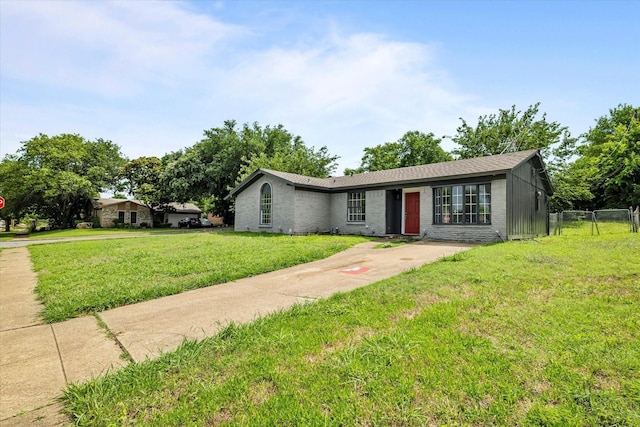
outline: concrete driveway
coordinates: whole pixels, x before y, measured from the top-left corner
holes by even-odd
[[[53,324],[43,324],[37,315],[41,307],[35,301],[34,287],[38,283],[26,248],[5,249],[0,254],[0,342],[2,349],[0,360],[0,426],[41,425],[62,425],[67,421],[60,413],[56,399],[68,383],[86,381],[111,369],[117,369],[128,363],[121,357],[124,349],[137,362],[175,349],[185,339],[200,339],[214,335],[230,322],[243,323],[299,303],[312,302],[339,292],[349,291],[470,248],[470,244],[420,241],[412,244],[376,249],[377,243],[363,243],[326,259],[236,281],[106,311],[99,313],[109,332],[99,326],[95,317],[87,316]]]

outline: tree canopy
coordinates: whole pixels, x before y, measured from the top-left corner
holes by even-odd
[[[453,160],[452,156],[440,147],[441,139],[436,138],[432,132],[427,134],[417,131],[410,131],[394,142],[389,142],[372,147],[365,147],[360,167],[355,169],[345,169],[344,173],[345,175],[404,167],[435,163]]]
[[[17,154],[6,156],[0,164],[0,191],[7,201],[5,209],[0,212],[4,218],[18,218],[30,214],[52,220],[56,226],[64,227],[73,226],[73,218],[78,218],[83,211],[88,215],[91,209],[91,198],[99,196],[100,192],[116,189],[118,177],[118,171],[126,161],[117,145],[102,139],[89,141],[76,134],[63,134],[51,137],[44,134],[39,135],[23,143]]]
[[[141,201],[154,210],[170,202],[195,202],[209,212],[223,216],[229,224],[233,219],[231,201],[224,199],[232,188],[260,167],[316,177],[327,177],[335,171],[338,157],[330,154],[326,146],[317,149],[306,146],[301,137],[290,133],[281,125],[263,127],[256,122],[239,126],[234,120],[226,120],[222,126],[205,130],[202,140],[185,149],[159,157],[142,157],[129,161],[123,156],[118,146],[102,138],[90,141],[77,134],[62,134],[50,137],[42,134],[22,143],[16,154],[7,155],[0,163],[0,194],[6,199],[6,207],[0,211],[0,217],[19,219],[27,215],[51,219],[56,226],[67,227],[84,212],[87,216],[91,209],[91,199],[109,191],[123,191]],[[441,140],[432,133],[409,131],[396,141],[365,148],[360,167],[344,170],[345,174],[376,171],[453,160],[452,154],[462,159],[519,150],[539,149],[546,161],[555,190],[551,202],[552,210],[575,209],[619,208],[640,205],[640,108],[622,104],[596,120],[596,125],[579,138],[573,138],[566,126],[547,121],[546,114],[539,115],[539,102],[521,112],[515,106],[497,113],[479,117],[477,125],[471,126],[463,119],[453,140],[458,146],[450,155],[441,148]]]
[[[556,176],[556,181],[562,185],[567,184],[567,191],[561,185],[557,197],[565,202],[565,206],[561,205],[557,208],[623,208],[640,205],[640,122],[638,117],[640,109],[629,105],[620,105],[609,111],[609,115],[598,119],[595,126],[583,135],[579,144],[572,154],[579,156],[572,162],[567,164]]]
[[[159,209],[169,209],[168,205],[171,201],[170,195],[162,183],[161,179],[165,166],[162,160],[155,156],[147,157],[144,156],[130,161],[119,170],[120,183],[118,189],[123,190],[127,193],[143,203],[151,210],[152,216],[155,211]]]
[[[229,120],[221,127],[206,130],[201,141],[183,151],[165,156],[166,167],[161,176],[161,181],[174,201],[181,202],[199,200],[215,214],[224,216],[226,221],[232,221],[231,201],[223,200],[233,187],[257,168],[270,168],[319,177],[327,177],[334,170],[337,157],[329,154],[326,147],[322,147],[317,151],[312,147],[307,147],[299,136],[294,136],[281,125],[261,127],[257,122],[250,125],[246,123],[239,129],[235,120]]]
[[[452,152],[459,158],[464,159],[478,157],[489,154],[496,154],[533,149],[539,149],[544,159],[548,158],[554,149],[560,150],[575,143],[575,138],[572,138],[567,127],[555,122],[548,122],[545,113],[538,119],[540,103],[536,103],[523,112],[517,111],[515,105],[508,110],[500,109],[498,114],[492,114],[479,117],[478,122],[475,127],[468,124],[464,119],[460,118],[462,123],[457,129],[457,133],[452,139],[459,147]]]

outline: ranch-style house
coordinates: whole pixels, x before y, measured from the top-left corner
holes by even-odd
[[[117,219],[120,224],[125,224],[135,228],[140,226],[141,223],[153,224],[153,220],[150,209],[142,201],[136,200],[103,198],[93,200],[94,215],[98,218],[99,226],[104,228],[115,227],[114,220]],[[194,217],[200,217],[202,210],[191,203],[178,203],[172,202],[168,204],[169,210],[157,212],[162,218],[163,222],[170,223],[172,227],[177,227],[179,220],[187,216]]]
[[[540,153],[536,149],[483,157],[337,177],[317,178],[260,168],[232,190],[227,197],[235,200],[235,230],[295,234],[320,233],[359,234],[376,236],[403,235],[442,240],[491,242],[495,241],[531,238],[548,234],[549,226],[548,220],[549,200],[553,190]]]

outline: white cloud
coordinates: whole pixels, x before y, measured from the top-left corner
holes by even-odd
[[[225,119],[274,125],[279,123],[317,148],[327,145],[331,153],[341,156],[338,174],[346,167],[357,167],[364,148],[395,140],[411,129],[434,133],[437,137],[454,133],[461,117],[474,118],[483,113],[469,96],[460,93],[438,57],[439,46],[398,40],[374,33],[342,33],[337,25],[329,25],[323,34],[301,36],[298,42],[271,40],[268,33],[252,33],[251,29],[229,24],[189,9],[186,4],[163,2],[51,2],[3,2],[1,49],[2,83],[16,82],[15,94],[2,100],[2,152],[15,152],[18,142],[40,133],[77,132],[90,139],[100,137],[114,141],[130,156],[161,155],[193,144],[206,128],[221,126]],[[44,99],[27,99],[25,86],[41,85]]]
[[[270,121],[282,123],[289,129],[296,129],[306,142],[317,147],[325,145],[342,156],[340,173],[345,166],[356,167],[364,148],[397,139],[410,130],[433,132],[439,137],[454,131],[460,117],[470,113],[470,98],[456,92],[454,85],[438,63],[436,47],[424,44],[392,41],[378,34],[361,34],[343,35],[333,32],[315,45],[292,48],[273,47],[263,52],[248,53],[229,74],[229,97],[233,93],[242,95],[236,102],[236,108],[246,107],[258,111]]]
[[[142,87],[152,84],[175,85],[188,79],[188,70],[199,67],[202,57],[213,54],[224,40],[242,35],[243,29],[218,22],[207,16],[195,14],[181,8],[179,3],[159,2],[77,2],[31,1],[25,2],[9,1],[3,3],[2,26],[2,59],[3,75],[17,79],[72,89],[78,89],[103,96],[127,96],[141,93]]]

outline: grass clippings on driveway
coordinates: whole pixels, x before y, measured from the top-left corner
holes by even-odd
[[[215,233],[190,233],[179,235],[68,242],[50,245],[34,245],[29,248],[38,278],[37,292],[45,307],[43,316],[47,322],[59,321],[80,315],[152,299],[276,270],[327,257],[367,239],[360,237],[332,236],[293,236],[269,234]]]
[[[70,385],[65,394],[66,409],[78,425],[143,425],[148,426],[217,425],[447,425],[598,426],[603,425],[640,426],[640,238],[636,235],[588,238],[549,237],[537,241],[515,242],[479,247],[349,293],[294,308],[242,326],[230,325],[214,338],[183,344],[178,350],[154,360],[136,364],[82,385]]]

